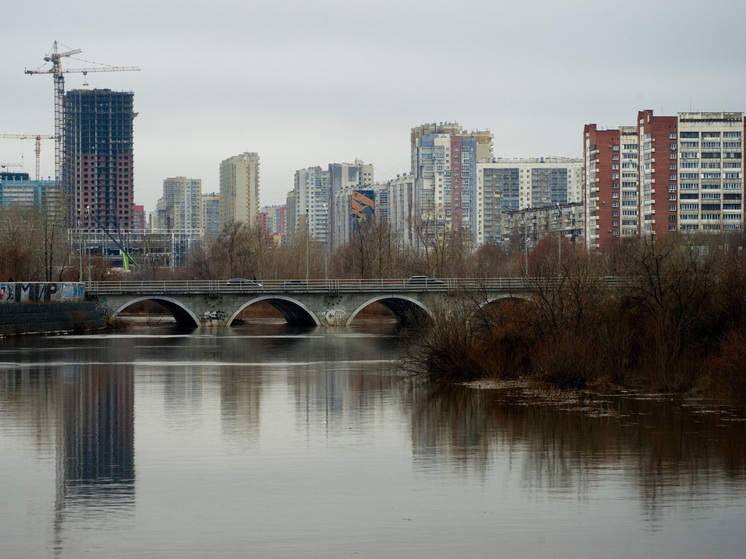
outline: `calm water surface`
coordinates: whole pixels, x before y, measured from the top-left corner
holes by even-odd
[[[707,413],[695,406],[654,398],[622,398],[590,403],[593,414],[530,401],[494,390],[430,387],[400,378],[394,366],[401,340],[389,325],[296,331],[277,324],[181,332],[165,326],[138,326],[120,334],[0,340],[0,557],[182,557],[370,557],[500,557],[513,558],[744,557],[746,540],[746,424],[726,412]]]

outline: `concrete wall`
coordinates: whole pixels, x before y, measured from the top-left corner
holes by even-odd
[[[0,305],[0,337],[11,335],[62,332],[82,332],[102,329],[106,327],[106,321],[95,302],[24,302],[26,303]]]
[[[80,302],[84,301],[84,284],[77,282],[68,282],[64,283],[52,282],[0,282],[0,304],[28,302]]]

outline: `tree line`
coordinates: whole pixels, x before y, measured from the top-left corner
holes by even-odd
[[[124,280],[155,280],[178,279],[217,280],[238,277],[265,279],[306,278],[353,278],[372,279],[426,274],[435,277],[482,277],[520,274],[521,259],[491,244],[475,250],[466,231],[436,232],[431,223],[420,224],[416,227],[420,249],[415,249],[403,241],[402,236],[388,224],[373,220],[361,223],[348,243],[332,250],[302,229],[284,243],[278,244],[255,227],[239,222],[230,223],[214,238],[207,238],[190,245],[187,256],[187,265],[170,266],[154,235],[145,234],[137,247],[136,266],[127,272],[113,268],[110,260],[89,247],[82,247],[75,234],[48,217],[44,212],[32,207],[0,207],[0,280],[12,278],[22,281]]]
[[[560,255],[555,242],[542,242],[528,260],[530,293],[511,296],[484,307],[479,293],[461,293],[435,316],[434,323],[417,331],[419,341],[406,359],[406,367],[434,379],[460,382],[481,379],[524,379],[536,384],[563,389],[612,389],[624,388],[682,393],[696,391],[746,403],[746,237],[741,235],[688,237],[674,234],[661,238],[631,238],[608,247],[603,253],[589,253],[578,247],[564,246]]]

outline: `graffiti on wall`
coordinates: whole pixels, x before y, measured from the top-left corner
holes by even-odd
[[[0,303],[33,302],[72,302],[84,300],[84,284],[68,282],[64,283],[58,282],[8,282],[4,283],[0,283]]]

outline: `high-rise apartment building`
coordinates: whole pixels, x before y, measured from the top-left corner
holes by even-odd
[[[616,239],[640,234],[650,236],[678,232],[707,232],[712,233],[744,230],[743,200],[743,147],[744,121],[742,113],[707,112],[681,113],[676,116],[655,116],[651,110],[638,111],[636,126],[623,126],[615,130],[599,130],[594,123],[584,127],[584,191],[586,244],[590,248],[599,249]]]
[[[478,245],[488,242],[498,243],[503,235],[502,218],[505,213],[532,208],[554,207],[582,201],[583,160],[557,157],[510,159],[498,158],[477,164],[477,218],[476,241]]]
[[[187,232],[192,232],[200,230],[201,212],[201,179],[182,177],[167,178],[163,182],[163,197],[158,201],[156,214],[157,228],[165,230],[177,230]]]
[[[258,225],[259,201],[259,165],[260,159],[257,153],[247,152],[227,159],[220,163],[220,229],[233,222],[242,222],[252,227]]]
[[[399,175],[388,183],[388,222],[390,226],[395,233],[401,240],[404,246],[413,246],[414,242],[413,234],[414,214],[414,178],[412,174]]]
[[[133,187],[133,122],[136,115],[133,109],[133,92],[117,92],[106,89],[87,90],[73,90],[66,93],[64,108],[64,159],[62,171],[62,189],[68,202],[66,206],[66,220],[69,227],[81,227],[84,231],[101,228],[107,230],[129,230],[132,225]]]
[[[350,242],[357,233],[376,223],[386,223],[388,216],[388,186],[383,183],[366,187],[348,187],[343,189],[336,194],[333,206],[333,211],[335,231],[334,236],[336,244],[334,248]]]
[[[744,167],[743,152],[744,120],[742,112],[733,113],[717,112],[697,113],[690,112],[678,114],[678,143],[677,150],[679,155],[678,184],[678,227],[682,233],[743,231],[744,225],[743,201],[744,197]]]
[[[434,227],[450,230],[469,230],[474,237],[477,227],[477,162],[492,159],[492,134],[487,131],[461,132],[458,123],[424,124],[413,129],[411,134],[413,175],[415,183],[414,212],[420,232],[419,239],[426,243],[429,233],[424,230]]]
[[[147,226],[145,209],[143,205],[133,204],[133,209],[132,226],[131,228],[134,233],[145,233]]]
[[[362,160],[356,159],[353,164],[347,163],[334,163],[328,165],[330,185],[329,194],[329,208],[333,207],[335,199],[338,193],[345,189],[352,188],[363,189],[373,184],[374,180],[374,169],[372,164],[365,164]],[[331,211],[329,218],[330,246],[335,247],[343,243],[336,240],[335,212]]]
[[[295,214],[291,217],[296,221],[292,225],[295,234],[303,234],[308,233],[313,239],[327,246],[329,238],[329,226],[330,204],[329,200],[330,184],[330,172],[319,167],[306,168],[295,172],[294,203]]]
[[[638,160],[637,178],[639,193],[639,231],[646,235],[662,235],[670,231],[676,231],[678,208],[676,203],[678,174],[678,162],[677,117],[665,116],[654,116],[652,110],[638,111],[637,130],[638,136]],[[632,205],[630,198],[626,207],[623,198],[622,209],[628,211]]]
[[[600,249],[612,240],[620,238],[620,230],[618,222],[621,204],[619,187],[620,133],[620,129],[599,130],[595,124],[589,124],[584,127],[584,211],[586,241],[588,248]],[[616,226],[611,225],[616,221]]]
[[[215,238],[220,234],[220,196],[216,193],[210,193],[208,194],[203,194],[201,200],[200,227],[206,237]]]
[[[281,235],[283,238],[286,234],[286,222],[287,208],[284,204],[280,206],[266,206],[261,208],[260,212],[260,216],[262,216],[262,231],[265,235],[272,236]]]

